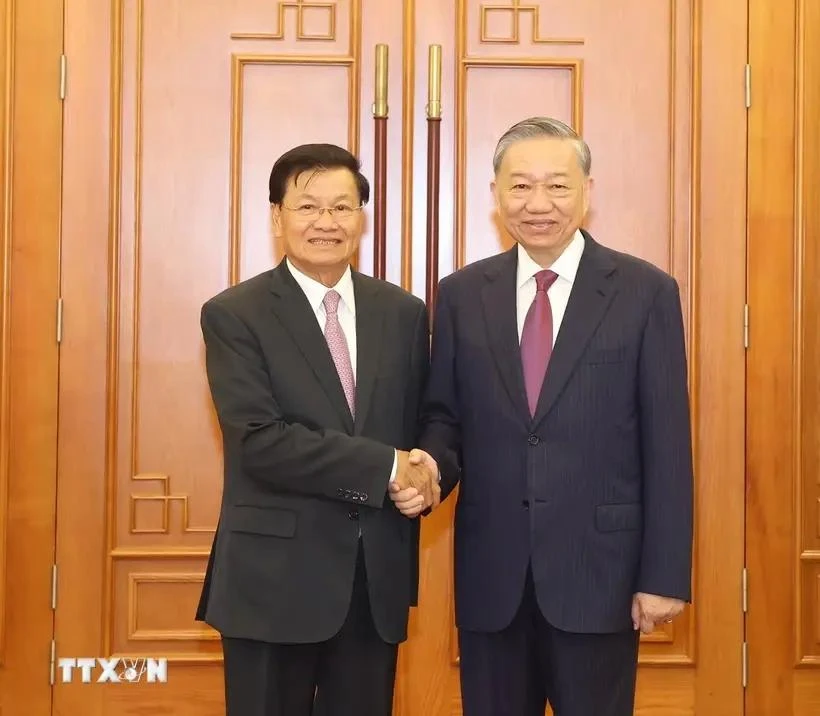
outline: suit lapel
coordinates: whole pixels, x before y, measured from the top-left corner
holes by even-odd
[[[274,296],[273,308],[280,322],[289,333],[310,367],[349,431],[353,431],[353,422],[339,377],[324,336],[307,299],[283,262],[272,272],[271,291]]]
[[[608,252],[596,243],[585,232],[585,247],[550,361],[533,423],[533,429],[546,417],[566,384],[586,346],[607,310],[617,290],[612,279],[616,267]]]
[[[481,297],[489,344],[502,380],[516,410],[527,424],[530,418],[522,369],[517,323],[517,289],[516,284],[517,262],[517,249],[514,245],[513,249],[500,256],[497,263],[487,271],[487,282],[483,288]]]
[[[356,272],[353,272],[353,278],[356,306],[357,361],[356,376],[356,410],[354,434],[361,435],[365,423],[377,377],[382,346],[384,311],[378,295],[378,284],[373,280],[368,280]]]

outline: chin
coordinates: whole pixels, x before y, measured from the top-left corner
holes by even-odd
[[[535,249],[547,249],[554,248],[561,245],[562,241],[559,236],[551,235],[546,235],[542,236],[531,236],[522,242],[525,247],[529,246]]]

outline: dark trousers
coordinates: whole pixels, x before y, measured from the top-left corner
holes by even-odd
[[[273,644],[243,639],[223,638],[226,716],[391,716],[398,645],[385,643],[377,633],[372,617],[367,589],[363,554],[360,546],[349,614],[340,632],[329,641],[316,644]]]
[[[522,603],[512,623],[503,631],[497,633],[459,632],[463,716],[543,716],[547,702],[557,716],[633,716],[639,633],[631,631],[611,634],[579,634],[564,632],[550,625],[543,617],[537,604],[531,575],[528,571]]]

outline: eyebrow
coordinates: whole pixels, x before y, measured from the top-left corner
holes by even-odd
[[[534,175],[522,172],[514,172],[510,174],[511,178],[519,177],[529,179],[535,178]],[[549,178],[568,178],[568,174],[561,172],[555,172],[553,173],[548,173],[547,176]]]
[[[334,202],[344,199],[351,200],[353,196],[347,193],[343,193],[336,196],[331,200]],[[304,193],[298,196],[301,199],[306,199],[315,200],[319,199],[315,195],[308,193]]]

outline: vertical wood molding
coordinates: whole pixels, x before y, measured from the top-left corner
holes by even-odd
[[[741,683],[741,643],[743,639],[743,616],[740,608],[741,578],[744,555],[744,407],[745,395],[743,321],[746,275],[746,112],[744,100],[743,70],[747,51],[747,0],[696,0],[693,7],[692,143],[694,160],[690,201],[692,241],[690,256],[694,298],[691,305],[697,365],[692,376],[695,413],[696,477],[696,637],[698,667],[693,714],[743,715],[743,691]]]
[[[2,120],[2,147],[0,157],[0,232],[0,667],[5,662],[5,638],[7,571],[8,488],[11,433],[10,395],[11,383],[10,347],[11,327],[10,311],[11,291],[12,218],[13,128],[14,64],[14,10],[15,0],[0,0],[0,33],[3,42],[2,59]]]
[[[110,149],[109,188],[108,207],[109,211],[108,242],[108,302],[109,310],[107,332],[105,469],[106,524],[105,528],[106,542],[102,612],[103,653],[110,653],[114,618],[112,605],[113,595],[113,561],[110,555],[116,541],[116,469],[118,457],[118,449],[116,425],[119,406],[119,356],[121,303],[120,298],[120,243],[122,132],[122,92],[124,67],[123,44],[124,22],[124,0],[112,0],[111,40]]]
[[[750,603],[746,631],[750,654],[746,712],[750,716],[795,713],[793,666],[795,659],[795,641],[799,627],[795,610],[798,557],[795,553],[799,530],[795,501],[798,491],[796,458],[798,345],[797,337],[798,301],[797,263],[799,259],[796,210],[797,98],[796,76],[797,0],[749,0],[749,63],[752,69],[752,103],[749,111],[748,296],[750,319],[750,344],[747,356],[747,474],[746,537]]]

